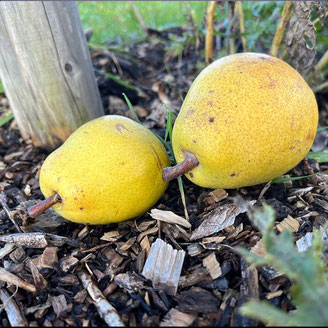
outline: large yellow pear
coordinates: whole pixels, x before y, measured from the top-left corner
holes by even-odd
[[[167,183],[162,181],[162,169],[170,164],[169,159],[164,147],[156,136],[152,132],[136,122],[124,117],[113,115],[99,118],[86,123],[74,132],[61,147],[48,156],[42,166],[40,174],[40,185],[42,193],[47,197],[57,193],[62,201],[53,206],[54,210],[67,219],[75,222],[89,224],[106,224],[125,220],[136,217],[151,208],[161,196],[167,187]]]
[[[263,183],[278,177],[291,169],[302,160],[310,149],[315,138],[318,121],[318,109],[314,94],[300,74],[284,61],[264,54],[254,53],[245,53],[226,56],[214,62],[203,70],[194,81],[185,99],[173,129],[173,148],[177,163],[193,160],[194,162],[186,174],[187,178],[199,186],[213,188],[235,188]]]

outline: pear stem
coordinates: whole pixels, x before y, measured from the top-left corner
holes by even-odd
[[[55,194],[51,196],[37,204],[29,208],[28,209],[28,213],[30,217],[35,218],[43,213],[52,206],[57,203],[61,201],[60,197],[56,192]]]
[[[199,162],[197,158],[194,154],[187,151],[185,151],[185,157],[184,161],[174,166],[165,168],[163,170],[162,177],[163,181],[167,182],[180,176],[185,174],[194,168],[199,164]]]

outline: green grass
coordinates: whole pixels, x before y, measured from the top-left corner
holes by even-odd
[[[119,38],[124,42],[135,41],[144,38],[145,36],[132,10],[128,1],[78,1],[78,5],[83,27],[86,28],[91,27],[93,31],[92,43],[103,44],[110,40],[115,40]],[[147,27],[161,30],[169,27],[185,25],[189,25],[188,19],[189,11],[184,1],[134,1]],[[201,28],[204,15],[207,5],[207,1],[190,1],[189,3],[192,9],[192,15],[198,27]]]

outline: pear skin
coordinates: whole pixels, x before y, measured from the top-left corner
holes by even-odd
[[[53,209],[66,219],[75,222],[87,224],[106,224],[126,220],[137,217],[145,212],[155,204],[167,188],[167,183],[162,180],[162,169],[170,164],[169,158],[164,147],[160,141],[152,132],[141,125],[125,117],[110,115],[93,120],[85,124],[75,131],[65,142],[62,146],[48,156],[42,166],[40,174],[40,188],[45,197],[49,197],[57,193],[61,201],[53,205]]]
[[[295,166],[306,156],[314,141],[318,122],[318,109],[315,97],[311,89],[299,73],[289,65],[280,59],[263,54],[253,53],[244,53],[226,56],[214,62],[203,70],[194,81],[184,101],[173,128],[173,151],[179,167],[164,169],[163,178],[166,182],[180,174],[185,174],[189,180],[202,187],[215,188],[236,188],[260,184],[278,177],[287,172]],[[190,159],[194,157],[192,166],[186,166],[186,161]]]

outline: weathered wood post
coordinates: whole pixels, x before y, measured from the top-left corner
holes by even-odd
[[[89,52],[83,31],[76,2],[68,1],[32,1],[20,2],[0,1],[0,78],[2,82],[12,110],[19,126],[23,138],[31,137],[34,145],[50,150],[56,148],[77,128],[84,123],[104,114],[102,105],[95,79]]]

